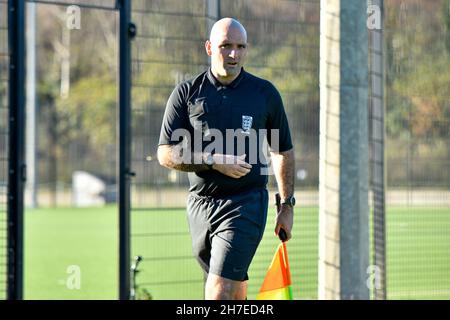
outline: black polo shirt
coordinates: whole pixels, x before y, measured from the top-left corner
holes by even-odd
[[[183,138],[174,138],[172,133],[179,133],[179,129],[185,129],[188,134],[184,138],[192,150],[216,153],[240,155],[246,153],[246,161],[252,164],[251,172],[243,177],[236,179],[224,175],[215,170],[210,170],[198,172],[189,172],[190,191],[200,195],[219,197],[242,192],[255,188],[264,188],[268,182],[267,169],[267,160],[262,149],[264,137],[274,151],[282,152],[293,148],[287,119],[280,94],[270,82],[254,76],[242,69],[238,77],[233,82],[226,86],[222,85],[213,75],[210,68],[193,79],[180,83],[174,90],[168,100],[162,124],[159,145],[172,144],[178,144]],[[273,129],[278,129],[278,144],[271,140]]]

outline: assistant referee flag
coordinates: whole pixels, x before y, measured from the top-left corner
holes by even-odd
[[[256,298],[258,300],[291,300],[293,299],[291,287],[291,277],[286,246],[286,242],[280,243],[267,272],[265,279]]]

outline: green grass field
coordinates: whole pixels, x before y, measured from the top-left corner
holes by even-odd
[[[68,208],[27,210],[25,221],[25,299],[116,299],[118,282],[117,262],[118,242],[117,234],[118,226],[117,211],[115,207],[83,209]],[[389,208],[387,213],[388,297],[392,299],[450,299],[450,208]],[[162,210],[132,211],[132,255],[141,254],[144,258],[137,279],[140,289],[144,288],[156,299],[202,299],[202,273],[191,255],[187,223],[183,208]],[[287,244],[292,273],[294,297],[298,299],[317,299],[318,208],[296,208],[294,238]],[[250,269],[249,299],[254,299],[279,241],[273,235],[273,212],[269,212],[266,233]],[[80,270],[80,288],[73,287],[76,274],[72,270]]]

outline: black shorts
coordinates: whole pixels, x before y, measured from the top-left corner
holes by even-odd
[[[202,197],[192,193],[188,196],[187,205],[187,215],[192,242],[193,254],[206,274],[211,273],[229,279],[239,281],[248,280],[248,269],[263,235],[266,223],[268,204],[268,193],[266,189],[258,189],[220,199],[207,197]]]

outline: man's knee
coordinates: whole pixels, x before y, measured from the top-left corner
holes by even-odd
[[[247,288],[248,284],[246,283],[249,281],[241,281],[238,288],[235,293],[234,300],[247,300]]]
[[[243,295],[239,292],[242,290],[242,281],[237,281],[224,278],[213,274],[209,274],[206,282],[205,291],[205,299],[210,300],[233,300]]]

